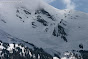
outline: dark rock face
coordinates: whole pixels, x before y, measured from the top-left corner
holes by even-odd
[[[80,50],[76,51],[78,50],[74,50],[68,53],[70,54],[65,56],[68,57],[68,58],[72,56],[76,57],[74,58],[77,59],[88,59],[88,51],[86,50]]]
[[[16,11],[16,17],[20,19],[20,21],[25,22],[25,21],[21,15],[20,14],[24,15],[26,19],[27,18],[28,18],[29,15],[31,15],[30,9],[29,11],[27,8],[23,7],[18,7]]]
[[[1,20],[3,23],[7,23],[5,20],[1,19]]]
[[[28,9],[24,7],[19,7],[21,8],[17,8],[16,13],[21,13],[22,12],[28,15],[31,15],[31,13]]]
[[[27,10],[23,10],[27,15],[31,14],[30,15],[32,14]]]
[[[66,35],[67,37],[67,35],[64,29],[61,25],[57,24],[59,25],[55,28],[54,29],[53,34],[51,35],[58,37],[59,36],[63,39],[65,39],[63,40],[67,42]]]
[[[44,26],[48,26],[48,22],[41,18],[41,16],[37,16],[37,21],[44,25]]]
[[[32,21],[32,28],[36,28],[37,26],[34,21],[33,23]]]
[[[46,16],[54,21],[55,21],[54,17],[48,12],[46,10],[42,9],[38,10],[34,13],[37,14],[41,14],[46,15]]]
[[[65,52],[69,54],[65,55],[66,58],[71,59],[82,59],[82,58],[79,52],[78,52],[74,50],[75,51],[69,51],[71,52],[67,51],[68,52]],[[72,57],[74,58],[71,58]]]
[[[19,18],[22,19],[22,17],[18,15],[15,15]]]
[[[79,52],[81,53],[83,59],[88,59],[88,51],[84,50],[80,50]]]
[[[79,48],[83,49],[83,44],[79,44]]]

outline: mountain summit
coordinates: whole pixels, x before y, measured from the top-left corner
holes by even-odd
[[[0,40],[3,42],[9,43],[10,45],[11,40],[5,38],[5,40],[2,39],[2,36],[7,35],[3,32],[5,32],[9,34],[13,37],[13,36],[19,39],[14,39],[18,42],[20,39],[25,42],[27,41],[27,43],[31,43],[35,45],[37,46],[35,47],[41,48],[45,51],[42,51],[47,54],[47,53],[51,55],[48,56],[53,56],[53,57],[49,57],[52,59],[54,56],[55,56],[62,59],[67,58],[72,59],[73,57],[79,59],[77,58],[83,59],[81,58],[85,59],[85,55],[87,59],[88,45],[87,46],[88,41],[88,35],[87,30],[88,32],[88,25],[87,27],[88,21],[88,15],[87,13],[79,12],[81,11],[70,10],[64,9],[66,10],[60,10],[53,7],[42,1],[36,0],[18,0],[1,0],[0,3],[0,29],[4,31],[2,32],[1,30]],[[17,44],[20,44],[18,43],[14,42]],[[50,59],[49,58],[45,58],[48,59]],[[41,59],[43,59],[42,57]],[[54,59],[56,59],[55,57]],[[67,57],[68,56],[70,57]]]

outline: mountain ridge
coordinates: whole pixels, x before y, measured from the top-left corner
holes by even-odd
[[[40,48],[44,49],[45,50],[51,49],[52,50],[57,51],[61,53],[63,53],[67,51],[71,51],[73,50],[77,51],[84,50],[82,51],[87,50],[88,50],[88,45],[87,47],[88,39],[87,41],[88,36],[86,35],[88,35],[87,31],[88,27],[87,25],[88,19],[87,21],[88,17],[88,14],[86,13],[81,12],[79,11],[80,12],[73,10],[67,10],[69,9],[61,10],[57,9],[49,5],[48,4],[41,1],[34,0],[31,2],[27,0],[26,1],[20,0],[23,2],[21,3],[16,3],[12,4],[14,3],[6,4],[2,4],[2,7],[0,5],[0,29],[4,31],[13,36],[33,44]],[[4,5],[6,6],[4,7],[3,7]],[[34,3],[36,4],[33,4]]]

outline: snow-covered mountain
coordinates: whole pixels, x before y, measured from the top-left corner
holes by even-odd
[[[12,41],[13,36],[17,38],[14,38],[17,42],[16,41],[15,44],[19,44],[20,38],[23,41],[28,41],[26,42],[31,43],[35,45],[35,47],[41,48],[46,52],[52,56],[51,59],[56,59],[58,55],[59,58],[64,59],[68,58],[70,59],[74,58],[75,59],[77,58],[81,59],[85,59],[85,55],[86,57],[86,59],[88,58],[87,56],[88,52],[88,44],[87,46],[88,40],[88,35],[87,30],[88,32],[88,25],[87,27],[88,21],[88,14],[79,11],[71,10],[60,10],[53,7],[42,1],[36,0],[18,0],[1,0],[0,3],[0,34],[0,39],[3,43],[4,45],[4,41],[5,42],[10,44],[15,42],[14,41]],[[10,34],[10,39],[6,33]],[[29,43],[29,45],[25,44],[27,46],[31,45]],[[57,56],[55,57],[55,52]],[[44,59],[48,59],[50,58],[46,58]],[[23,44],[22,41],[21,43]],[[41,59],[43,59],[42,57]]]

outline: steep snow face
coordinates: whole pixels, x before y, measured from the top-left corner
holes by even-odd
[[[48,50],[52,52],[48,53],[46,52],[41,48],[39,48],[32,44],[24,41],[15,37],[12,36],[0,29],[0,58],[3,59],[4,58],[5,59],[9,58],[10,59],[14,58],[19,59],[32,59],[30,58],[35,59],[63,59],[64,58],[69,59],[67,58],[71,59],[76,58],[74,59],[80,58],[78,59],[86,58],[84,57],[85,55],[86,56],[88,56],[84,54],[86,53],[84,52],[88,52],[88,51],[83,51],[75,52],[77,51],[69,52],[65,52],[61,57],[60,53],[56,52],[57,51],[50,50]],[[83,55],[84,55],[84,56],[83,57],[81,56]],[[54,52],[53,53],[53,54],[50,53]],[[83,54],[81,55],[80,52],[81,53]]]
[[[6,3],[6,4],[2,2],[2,5],[0,5],[0,29],[4,30],[5,31],[13,36],[15,36],[16,37],[24,40],[34,44],[39,47],[41,47],[47,50],[50,49],[56,50],[61,52],[65,51],[78,50],[85,49],[83,50],[88,50],[87,46],[88,40],[87,41],[88,36],[88,32],[87,34],[88,28],[87,24],[88,20],[88,14],[72,10],[59,10],[41,1],[34,0],[30,1],[30,0],[29,1],[25,0],[26,1],[22,0],[21,0],[17,3],[8,3],[10,4]],[[6,7],[3,7],[4,6]]]
[[[25,39],[25,41],[30,41],[31,43],[35,43],[35,45],[38,45],[40,47],[47,47],[51,45],[48,45],[44,42],[42,41],[46,41],[48,38],[52,36],[53,27],[57,25],[54,25],[55,22],[54,22],[58,16],[52,17],[54,16],[52,12],[53,10],[54,12],[54,9],[50,11],[51,13],[48,12],[50,10],[49,9],[49,8],[53,8],[52,6],[48,7],[49,6],[49,5],[46,4],[45,6],[45,3],[41,4],[43,2],[39,3],[40,1],[35,3],[36,4],[31,4],[34,5],[36,6],[36,10],[35,7],[31,7],[31,5],[30,3],[34,3],[34,2],[25,3],[26,2],[22,1],[23,3],[17,4],[19,3],[14,4],[16,3],[11,3],[6,5],[6,4],[3,3],[1,8],[0,11],[1,9],[0,16],[1,14],[0,19],[1,19],[0,26],[1,29],[12,35],[22,39]],[[47,32],[46,32],[48,29],[49,28],[51,29]],[[47,6],[48,8],[45,9],[46,5]],[[7,6],[5,7],[2,6]],[[46,40],[44,40],[45,38]],[[41,5],[38,5],[39,4]],[[48,11],[47,10],[46,12],[47,9]]]

